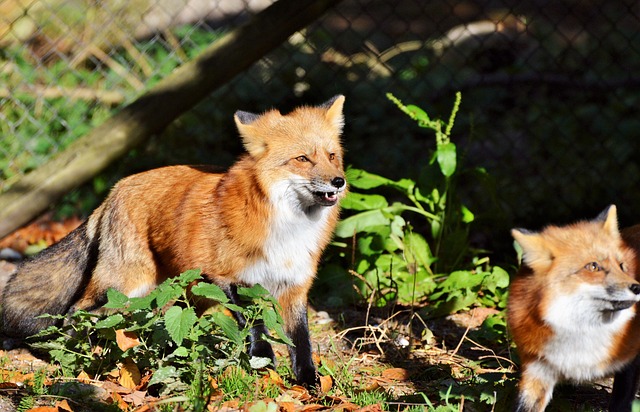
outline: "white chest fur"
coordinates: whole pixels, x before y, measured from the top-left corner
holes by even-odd
[[[303,285],[315,275],[316,257],[320,251],[321,243],[329,219],[330,207],[317,206],[311,210],[303,210],[293,191],[290,190],[290,181],[274,185],[270,193],[273,210],[268,233],[263,248],[263,257],[259,259],[242,271],[239,277],[241,281],[251,285],[258,283],[267,289],[274,297],[278,298],[282,292],[293,286]]]
[[[577,293],[556,298],[547,311],[544,317],[546,322],[553,328],[554,335],[545,346],[545,361],[555,370],[557,374],[567,379],[582,381],[595,379],[609,374],[619,369],[622,363],[611,363],[610,357],[615,341],[615,337],[623,331],[635,313],[633,308],[612,312],[607,316],[595,308],[588,293],[579,290]]]

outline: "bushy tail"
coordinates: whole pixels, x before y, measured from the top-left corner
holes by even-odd
[[[56,320],[35,317],[44,314],[66,314],[81,294],[89,279],[97,257],[97,239],[89,239],[86,222],[61,240],[61,241],[21,264],[6,285],[2,301],[2,324],[0,328],[5,335],[18,338],[28,337],[54,324]]]

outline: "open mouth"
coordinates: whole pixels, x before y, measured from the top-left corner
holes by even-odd
[[[608,311],[618,311],[630,308],[631,307],[636,304],[636,301],[632,300],[602,300],[607,303],[611,307],[606,309]]]
[[[314,198],[317,203],[322,205],[329,206],[336,204],[338,199],[338,192],[330,192],[314,191],[313,194]]]

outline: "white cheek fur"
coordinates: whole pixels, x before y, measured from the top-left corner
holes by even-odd
[[[292,189],[292,185],[297,184],[305,178],[296,177],[297,183],[293,183],[288,180],[284,180],[273,185],[269,193],[273,209],[270,225],[270,229],[263,247],[264,258],[258,260],[240,273],[240,280],[249,284],[259,283],[269,291],[276,298],[289,287],[302,285],[315,275],[316,262],[314,260],[320,251],[322,239],[326,231],[331,207],[320,207],[311,214],[303,209],[296,194]]]
[[[559,375],[565,378],[579,381],[590,380],[601,377],[619,369],[623,365],[610,363],[609,358],[616,336],[623,332],[629,322],[635,314],[634,307],[614,312],[608,312],[609,316],[604,315],[602,305],[599,300],[606,296],[603,285],[591,285],[585,284],[577,288],[573,293],[555,296],[543,316],[544,320],[552,329],[554,334],[544,348],[545,359],[552,367],[556,368]]]

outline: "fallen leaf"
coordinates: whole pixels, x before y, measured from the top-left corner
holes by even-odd
[[[73,412],[73,410],[66,400],[62,400],[57,402],[56,403],[56,407],[57,407],[59,411],[64,411]]]
[[[28,410],[25,412],[59,412],[59,409],[56,407],[37,407]]]
[[[331,376],[327,375],[323,375],[325,376],[320,376],[320,389],[321,393],[328,393],[331,388],[332,388],[333,382]]]
[[[141,374],[136,364],[129,358],[127,358],[122,365],[120,369],[120,375],[118,381],[120,385],[126,388],[132,389],[132,390],[137,388],[141,381]]]
[[[112,403],[116,404],[122,411],[127,410],[129,406],[117,392],[113,392],[112,391],[111,396]]]
[[[90,384],[92,380],[91,379],[91,378],[84,370],[80,372],[76,378],[80,383]]]
[[[383,410],[380,404],[375,404],[371,405],[368,405],[363,407],[356,410],[356,412],[382,412]]]
[[[267,369],[267,374],[265,374],[264,378],[266,382],[274,384],[280,387],[284,387],[284,382],[282,378],[275,370],[271,369]]]
[[[406,369],[402,368],[391,368],[384,370],[381,374],[383,378],[392,380],[401,381],[405,381],[409,379],[409,373]]]
[[[145,399],[147,392],[145,391],[134,391],[133,393],[122,396],[122,399],[126,402],[135,406],[138,406],[142,405]]]
[[[124,329],[116,330],[116,342],[118,346],[123,352],[140,344],[140,342],[137,336],[134,332],[126,331]]]

